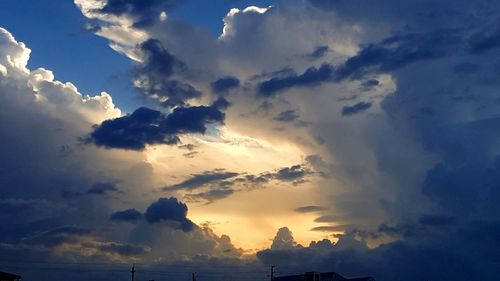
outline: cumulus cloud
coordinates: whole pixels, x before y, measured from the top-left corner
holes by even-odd
[[[142,152],[134,152],[103,150],[90,145],[81,145],[81,138],[92,134],[92,125],[115,120],[146,130],[145,120],[151,121],[154,116],[160,116],[169,133],[205,132],[205,123],[222,122],[225,118],[219,108],[227,108],[228,104],[220,100],[213,106],[185,107],[175,108],[169,115],[147,109],[131,117],[123,114],[113,103],[111,96],[106,93],[90,96],[81,94],[73,84],[57,81],[51,71],[44,69],[31,70],[27,67],[30,51],[24,44],[19,42],[5,29],[0,29],[0,134],[4,145],[0,150],[0,185],[7,187],[0,190],[0,221],[3,226],[0,231],[1,257],[10,260],[56,262],[104,262],[155,261],[159,258],[182,256],[189,259],[201,254],[214,258],[224,256],[239,257],[240,251],[234,247],[228,237],[217,235],[207,228],[198,227],[186,217],[188,206],[172,198],[156,201],[143,214],[136,210],[148,202],[147,188],[153,188],[155,180],[152,167]],[[170,241],[159,243],[169,248],[153,251],[158,242],[146,239],[131,239],[159,232],[172,236]],[[23,276],[36,276],[36,269],[28,268]],[[184,241],[182,246],[174,247],[178,237]],[[110,219],[116,222],[134,222],[109,224]],[[112,196],[87,196],[84,194]],[[113,212],[115,208],[123,210]]]
[[[498,6],[491,1],[363,0],[335,1],[311,0],[261,8],[233,9],[226,15],[221,36],[215,39],[207,32],[173,20],[167,14],[159,21],[160,9],[171,10],[170,1],[154,1],[141,5],[133,1],[77,1],[86,16],[99,20],[98,34],[109,39],[113,48],[134,59],[135,86],[149,97],[173,111],[169,114],[152,110],[121,116],[106,93],[93,98],[82,97],[71,84],[57,83],[48,70],[26,70],[27,48],[3,34],[0,72],[9,82],[2,85],[2,93],[29,93],[27,100],[10,98],[0,104],[1,120],[15,120],[16,124],[1,124],[6,147],[22,147],[7,154],[5,162],[22,164],[38,157],[46,159],[45,166],[74,167],[66,162],[39,154],[35,157],[18,152],[29,151],[30,141],[36,131],[41,147],[58,147],[63,141],[72,145],[60,155],[70,155],[71,163],[86,163],[71,140],[88,133],[89,124],[99,124],[94,131],[103,133],[102,146],[142,150],[146,145],[178,143],[176,137],[209,131],[207,124],[227,123],[232,132],[260,140],[251,142],[255,146],[281,149],[283,157],[300,151],[298,158],[321,154],[307,160],[322,177],[302,198],[308,201],[285,206],[290,211],[297,206],[312,205],[297,209],[293,216],[311,216],[311,227],[324,235],[347,232],[334,243],[325,239],[300,248],[288,229],[280,230],[275,246],[258,253],[257,258],[266,265],[282,261],[294,271],[338,271],[348,276],[370,273],[380,280],[470,279],[495,280],[497,275],[498,215],[498,129]],[[193,226],[187,233],[178,225],[188,221],[182,202],[165,199],[150,205],[152,221],[173,221],[173,225],[139,220],[136,224],[116,224],[122,227],[133,227],[128,243],[151,246],[149,257],[163,257],[175,243],[174,257],[199,253],[226,257],[226,249],[236,257],[242,253],[232,246],[228,237],[214,235],[209,228]],[[264,169],[258,166],[281,160],[250,155],[263,160],[251,166],[252,172],[236,170],[236,165],[205,167],[197,171],[208,171],[221,167],[238,174],[227,178],[203,179],[184,196],[191,201],[216,201],[234,194],[238,185],[246,187],[276,183],[288,186],[305,181],[315,173],[296,161]],[[66,177],[58,181],[22,179],[7,168],[1,184],[14,187],[1,193],[7,198],[19,196],[37,182],[58,187],[50,196],[59,196],[62,186],[76,193],[87,190],[93,183],[113,180],[99,174],[101,178],[76,175],[71,168],[58,170]],[[197,115],[199,106],[188,104],[213,100],[213,95],[223,95],[232,102],[204,107],[226,114],[221,118]],[[58,135],[56,145],[52,145],[54,126],[38,128],[29,120],[48,120],[40,124],[57,124],[73,133]],[[287,127],[282,121],[296,119],[294,112],[282,113],[297,108],[308,126]],[[38,103],[44,103],[43,109],[25,119],[10,108],[36,108]],[[203,148],[222,144],[209,137],[198,141],[197,153],[204,154]],[[237,148],[226,150],[238,156],[255,151],[242,149],[232,140],[223,140]],[[54,227],[68,224],[68,219],[46,215]],[[190,172],[183,180],[169,181],[184,184],[202,172]],[[73,200],[105,200],[100,196],[81,196]],[[92,152],[91,163],[102,163],[94,159],[95,147],[85,146]],[[104,222],[110,213],[97,208]],[[30,192],[35,197],[46,193],[33,188]],[[229,74],[235,79],[215,83]],[[55,174],[45,169],[35,175]],[[19,228],[10,228],[11,233],[24,233]],[[288,202],[290,191],[280,193]],[[23,133],[12,128],[28,128]],[[178,212],[172,220],[171,208]],[[131,143],[121,145],[120,138]],[[168,118],[176,119],[166,126]]]
[[[192,221],[187,218],[187,206],[175,198],[171,197],[172,198],[161,198],[157,200],[159,201],[153,203],[149,206],[144,214],[146,220],[150,223],[154,223],[167,222],[171,221],[179,223],[182,230],[187,231],[192,230],[194,225]]]

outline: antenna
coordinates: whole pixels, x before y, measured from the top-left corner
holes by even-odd
[[[275,266],[273,265],[271,265],[270,277],[270,281],[273,281],[274,279],[274,275],[275,271],[274,273]]]
[[[135,268],[135,264],[133,264],[132,268],[130,272],[131,272],[131,281],[135,281],[135,272],[136,272]]]

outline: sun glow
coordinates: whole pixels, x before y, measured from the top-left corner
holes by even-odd
[[[313,202],[314,190],[314,183],[310,181],[294,187],[291,183],[270,183],[250,188],[236,187],[240,190],[225,198],[208,204],[202,203],[189,203],[189,217],[198,224],[208,223],[218,235],[225,234],[229,235],[236,246],[253,252],[269,246],[271,239],[280,227],[287,226],[293,231],[299,243],[306,245],[312,240],[318,240],[326,238],[325,233],[310,231],[314,226],[315,214],[296,214],[293,209],[303,204],[304,198],[310,198]],[[272,143],[263,139],[242,135],[233,131],[227,127],[223,127],[204,136],[187,136],[182,138],[183,145],[190,144],[190,150],[169,146],[157,146],[147,149],[148,162],[152,164],[164,187],[184,181],[192,175],[218,169],[243,174],[257,174],[275,171],[279,169],[303,163],[304,154],[298,146],[285,141]],[[179,191],[173,195],[182,198],[183,192]],[[195,153],[197,157],[189,157],[190,153]]]

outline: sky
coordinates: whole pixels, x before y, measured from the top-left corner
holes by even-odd
[[[416,280],[496,280],[500,270],[500,39],[500,6],[489,0],[289,0],[81,0],[67,1],[1,0],[0,5],[0,231],[0,270],[22,275],[24,280],[116,280],[130,278],[130,265],[136,264],[137,280],[188,280],[195,271],[199,280],[267,280],[271,264],[276,266],[278,276],[315,271],[334,271],[346,277],[371,276],[379,281]]]

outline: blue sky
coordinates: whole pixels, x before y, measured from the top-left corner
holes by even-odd
[[[86,20],[71,1],[46,1],[25,0],[21,1],[1,1],[0,6],[0,14],[3,26],[17,34],[18,38],[27,44],[33,50],[30,61],[30,67],[34,68],[43,67],[52,70],[61,81],[72,81],[84,94],[95,95],[102,91],[109,91],[115,95],[118,103],[126,107],[131,106],[124,96],[131,95],[133,91],[130,86],[130,81],[127,70],[131,65],[130,61],[110,49],[106,40],[98,37],[86,31],[84,27]],[[98,68],[92,67],[99,64]],[[31,9],[25,9],[28,5]]]
[[[88,21],[71,1],[6,0],[0,2],[0,14],[2,26],[14,33],[33,50],[29,65],[33,68],[43,67],[54,71],[59,80],[73,82],[83,94],[94,95],[102,91],[112,93],[118,105],[129,112],[145,101],[138,97],[130,82],[130,73],[131,61],[112,50],[108,46],[108,40],[99,37],[84,29]],[[231,8],[243,8],[251,5],[268,6],[277,1],[240,1],[218,0],[214,1],[192,0],[175,10],[172,16],[181,20],[186,21],[200,28],[207,29],[215,37],[221,34],[223,24],[222,19]]]

